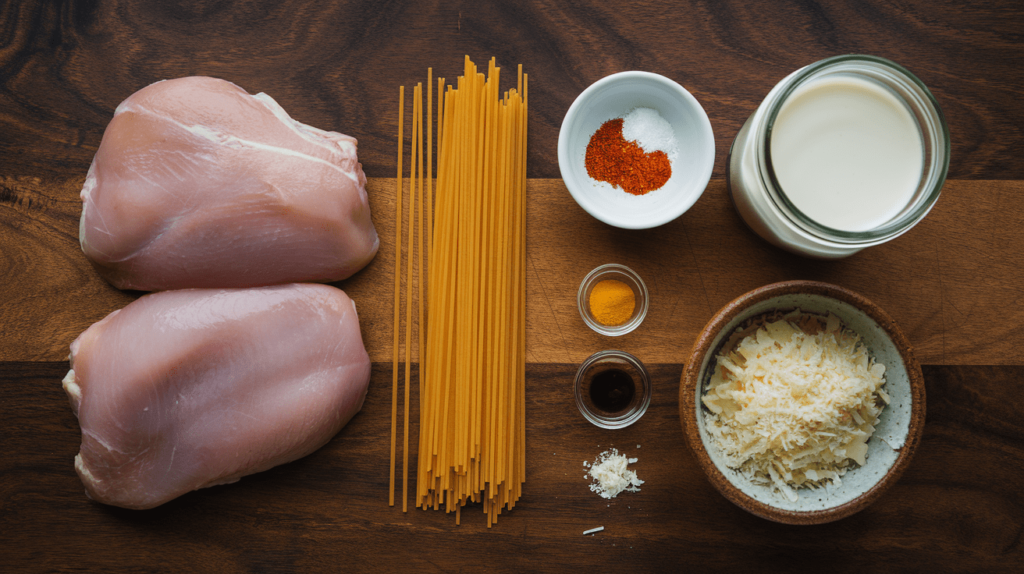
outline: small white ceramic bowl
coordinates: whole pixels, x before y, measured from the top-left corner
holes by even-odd
[[[896,482],[907,466],[922,437],[925,417],[925,387],[922,372],[907,338],[895,322],[880,308],[862,296],[836,285],[809,281],[789,281],[761,287],[732,301],[714,316],[697,339],[683,373],[680,390],[680,413],[686,438],[699,464],[715,487],[730,501],[756,515],[778,522],[793,524],[813,524],[829,522],[854,514],[871,504]],[[885,389],[891,400],[881,413],[876,430],[869,440],[866,463],[847,472],[839,486],[832,485],[820,490],[798,489],[798,501],[792,502],[770,487],[755,484],[739,472],[728,467],[720,450],[712,441],[705,427],[705,410],[701,402],[711,370],[717,364],[715,358],[730,335],[750,319],[774,311],[794,310],[821,315],[834,314],[849,328],[858,334],[874,359],[885,366]]]
[[[694,96],[676,82],[657,74],[637,70],[610,75],[594,83],[580,94],[567,112],[560,129],[558,147],[558,160],[562,177],[572,196],[583,209],[596,218],[612,226],[629,229],[645,229],[665,224],[677,218],[694,204],[707,186],[714,166],[715,152],[714,136],[708,116]],[[654,108],[673,128],[678,145],[678,154],[672,165],[672,176],[663,187],[636,197],[605,182],[598,182],[588,175],[585,164],[586,149],[592,135],[608,120],[624,117],[636,108]]]

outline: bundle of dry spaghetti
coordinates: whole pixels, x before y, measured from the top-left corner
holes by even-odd
[[[420,360],[419,437],[416,506],[455,512],[459,523],[462,505],[481,502],[489,527],[503,509],[511,509],[520,497],[525,476],[525,185],[526,177],[527,77],[519,67],[517,87],[502,94],[499,90],[500,70],[491,59],[486,76],[466,57],[464,75],[445,91],[439,79],[436,201],[428,218],[428,262],[426,344]]]

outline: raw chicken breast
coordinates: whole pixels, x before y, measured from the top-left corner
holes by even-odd
[[[363,172],[357,160],[355,138],[297,123],[267,94],[252,95],[228,81],[205,77],[188,77],[158,82],[135,93],[117,107],[90,168],[81,195],[83,206],[79,237],[83,251],[108,282],[121,289],[154,290],[200,287],[250,287],[298,281],[331,281],[345,279],[366,265],[378,250],[378,238],[371,220]]]
[[[71,370],[62,382],[82,429],[82,444],[74,465],[90,497],[105,504],[137,509],[152,508],[195,489],[226,483],[305,456],[325,444],[361,409],[369,381],[370,361],[362,340],[354,304],[344,292],[326,285],[294,284],[273,287],[219,290],[177,290],[146,295],[91,326],[71,344]]]

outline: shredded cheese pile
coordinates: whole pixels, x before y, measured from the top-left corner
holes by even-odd
[[[723,349],[733,349],[717,356],[717,364],[702,400],[709,412],[705,412],[706,429],[723,453],[728,467],[738,469],[756,484],[773,485],[793,502],[798,499],[795,487],[822,487],[827,480],[838,485],[852,463],[865,464],[867,444],[888,396],[883,389],[885,366],[874,362],[856,334],[843,328],[838,318],[802,314],[797,310],[780,318],[737,331]]]
[[[640,492],[639,486],[645,482],[638,478],[635,471],[628,470],[627,465],[638,462],[638,458],[628,458],[613,448],[609,451],[602,452],[592,464],[584,461],[583,465],[590,470],[584,477],[593,479],[594,483],[590,484],[590,489],[606,499],[614,498],[623,491],[634,492]]]

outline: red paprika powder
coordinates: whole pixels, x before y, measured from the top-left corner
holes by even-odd
[[[649,153],[644,152],[643,148],[635,142],[625,140],[622,133],[623,118],[606,121],[592,136],[586,150],[585,163],[588,174],[593,179],[606,182],[633,195],[643,195],[650,191],[661,188],[671,176],[671,166],[667,154],[660,150]]]

